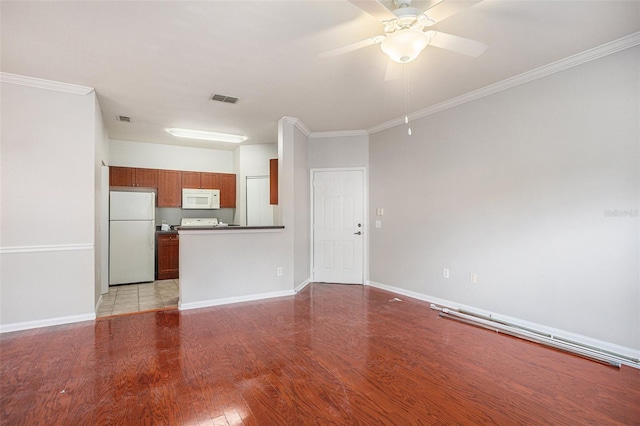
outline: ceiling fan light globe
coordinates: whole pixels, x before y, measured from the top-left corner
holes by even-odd
[[[381,43],[381,49],[386,54],[395,62],[402,63],[412,62],[429,43],[430,37],[423,32],[411,29],[405,29],[388,35]]]

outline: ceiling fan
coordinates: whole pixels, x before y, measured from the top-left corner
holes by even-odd
[[[393,0],[397,8],[391,11],[378,0],[347,0],[382,22],[385,35],[379,35],[319,54],[319,58],[327,58],[336,56],[379,43],[383,52],[388,55],[391,61],[402,64],[410,62],[417,58],[421,51],[429,45],[473,57],[479,56],[489,47],[481,42],[449,34],[431,30],[431,27],[465,8],[473,5],[483,0],[460,1],[456,0],[432,0],[423,11],[411,6],[412,0]],[[388,71],[386,80],[390,80]]]

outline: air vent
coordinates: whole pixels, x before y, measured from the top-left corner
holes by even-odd
[[[217,101],[227,103],[234,104],[238,102],[240,98],[225,95],[217,94],[213,94],[210,99],[214,101]]]
[[[130,123],[131,122],[131,118],[127,116],[119,115],[118,114],[117,119],[118,121]]]

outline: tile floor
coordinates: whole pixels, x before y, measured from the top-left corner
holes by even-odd
[[[97,313],[97,317],[116,315],[178,306],[179,291],[178,293],[179,280],[174,279],[150,282],[148,283],[121,285],[109,287],[109,293],[102,295],[102,301]]]

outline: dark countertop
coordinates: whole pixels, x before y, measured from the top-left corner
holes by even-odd
[[[175,228],[174,226],[171,226],[169,231],[162,231],[160,226],[156,226],[156,234],[177,234],[178,232]]]
[[[230,225],[228,226],[203,227],[199,226],[197,227],[181,226],[177,226],[175,227],[178,231],[183,230],[195,231],[200,230],[205,230],[209,231],[213,230],[217,231],[234,230],[261,230],[280,229],[284,229],[284,226],[248,226]]]

